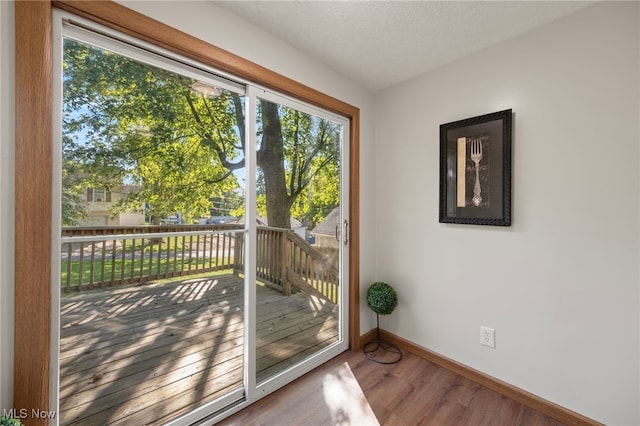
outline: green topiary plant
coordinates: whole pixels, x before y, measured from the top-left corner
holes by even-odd
[[[374,341],[370,342],[364,346],[363,351],[369,360],[384,364],[392,364],[400,361],[402,357],[402,353],[399,348],[389,342],[380,339],[379,330],[379,315],[388,315],[392,313],[398,304],[398,297],[394,288],[390,285],[384,282],[375,282],[369,288],[367,292],[367,304],[376,314],[376,336]]]
[[[3,416],[4,417],[0,417],[0,426],[22,426],[22,423],[17,419],[5,417]]]
[[[367,292],[367,305],[376,313],[382,315],[387,315],[391,314],[397,305],[398,301],[397,293],[393,287],[384,282],[376,282],[370,286]]]

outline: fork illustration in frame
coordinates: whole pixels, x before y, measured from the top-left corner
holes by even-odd
[[[482,138],[473,138],[470,143],[471,159],[475,164],[475,179],[472,202],[476,207],[480,205],[482,201],[480,180],[479,177],[479,165],[482,158]]]

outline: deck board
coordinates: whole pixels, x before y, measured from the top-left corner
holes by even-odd
[[[171,284],[157,284],[87,293],[63,298],[61,305],[60,375],[60,422],[64,425],[129,424],[161,424],[241,386],[243,353],[243,280],[235,275],[220,275],[209,278],[193,279]],[[265,286],[257,285],[257,358],[258,382],[338,340],[337,305],[302,293],[286,296]]]

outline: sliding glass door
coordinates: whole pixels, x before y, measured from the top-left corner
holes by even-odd
[[[54,176],[58,178],[56,223],[60,226],[59,255],[53,262],[60,278],[54,285],[57,305],[56,378],[60,425],[191,423],[228,407],[251,402],[347,349],[346,321],[348,224],[346,179],[348,120],[220,74],[214,70],[61,12],[57,15],[55,67],[59,74],[53,89],[57,96]]]
[[[256,363],[257,383],[263,383],[303,362],[311,362],[324,352],[331,352],[332,347],[345,348],[339,344],[344,340],[344,331],[341,327],[343,297],[340,286],[342,269],[347,265],[342,260],[348,240],[342,238],[344,200],[345,192],[342,184],[342,142],[345,129],[345,122],[326,113],[273,94],[261,92],[256,100],[256,195],[255,199],[257,238],[255,250],[257,289]]]

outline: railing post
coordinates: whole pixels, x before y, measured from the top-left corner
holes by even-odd
[[[240,272],[243,272],[243,265],[242,258],[244,247],[244,233],[240,232],[234,232],[234,257],[232,270],[234,275],[238,276]]]
[[[281,237],[281,281],[282,291],[284,295],[288,296],[292,294],[292,287],[291,283],[288,278],[288,271],[291,264],[291,247],[289,243],[288,233],[286,231],[280,233]]]

